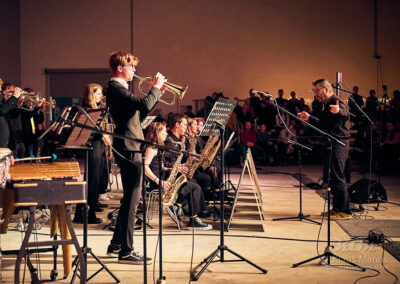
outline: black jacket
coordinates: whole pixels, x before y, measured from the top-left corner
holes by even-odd
[[[16,97],[12,96],[8,101],[0,103],[0,148],[4,148],[8,147],[9,140],[10,136],[10,134],[7,115],[11,109],[13,109],[17,104],[18,100]]]
[[[321,130],[329,134],[338,139],[348,139],[350,136],[348,125],[349,117],[350,117],[348,105],[340,98],[333,94],[324,104],[324,108],[318,117],[310,116],[310,122],[315,121],[313,122],[318,122],[318,126],[319,126]],[[336,104],[337,99],[339,102],[339,113],[335,114],[330,112],[330,105]]]
[[[116,126],[115,133],[131,138],[144,140],[143,132],[140,124],[146,117],[161,96],[161,92],[158,88],[153,88],[150,90],[148,95],[143,98],[138,97],[131,93],[131,92],[118,82],[113,80],[109,82],[106,95],[106,102],[113,120]],[[113,144],[117,151],[140,151],[140,143],[130,140],[126,140],[115,138]]]

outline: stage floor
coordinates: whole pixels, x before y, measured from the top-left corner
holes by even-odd
[[[321,254],[326,247],[327,233],[327,223],[325,218],[322,227],[307,221],[272,221],[273,218],[298,216],[299,210],[299,181],[295,178],[298,171],[298,166],[285,167],[257,167],[257,173],[261,188],[265,221],[260,219],[250,185],[249,175],[246,173],[239,189],[242,193],[238,205],[238,210],[234,213],[231,228],[225,234],[224,245],[268,271],[265,275],[246,262],[219,262],[211,264],[197,282],[204,283],[352,283],[360,277],[377,274],[373,271],[360,272],[346,266],[335,258],[331,258],[331,266],[322,265],[318,259],[293,269],[293,264]],[[185,230],[180,231],[165,213],[163,219],[163,274],[166,278],[166,283],[188,283],[190,279],[191,261],[194,268],[206,257],[217,248],[220,242],[218,222],[211,222],[216,228],[207,232],[196,232],[193,236],[191,231]],[[339,256],[360,265],[376,269],[381,273],[378,277],[362,280],[362,283],[393,283],[395,279],[382,268],[382,246],[369,245],[360,240],[353,240],[332,220],[331,225],[331,239],[334,246],[333,252]],[[89,246],[93,251],[123,283],[143,283],[143,265],[135,265],[119,264],[116,259],[106,257],[106,249],[113,233],[102,227],[108,223],[107,214],[118,206],[119,200],[114,199],[104,202],[110,205],[106,211],[97,215],[103,218],[104,223],[99,225],[89,225]],[[322,218],[320,214],[324,209],[323,190],[303,189],[303,213],[313,220],[320,222]],[[372,205],[363,204],[364,208],[369,209],[368,213],[358,213],[353,217],[360,218],[391,219],[400,220],[400,207],[392,204],[382,204],[377,212]],[[400,176],[386,176],[381,178],[381,183],[386,189],[389,201],[400,204]],[[6,250],[19,248],[23,235],[15,229],[17,223],[12,223],[7,234],[1,236],[1,249]],[[158,229],[158,212],[150,223],[154,229],[147,228],[148,256],[154,258]],[[2,271],[3,283],[13,283],[13,272],[16,256],[2,255]],[[41,275],[43,279],[48,279],[52,268],[52,254],[40,254]],[[302,168],[304,176],[316,182],[321,176],[321,166],[306,165]],[[384,265],[393,273],[400,275],[400,266],[398,261],[385,251],[383,258]],[[158,259],[147,267],[148,284],[159,278],[159,263]],[[104,269],[88,283],[115,283],[111,276]],[[63,274],[61,249],[59,249],[58,267],[59,275],[55,283],[70,283],[72,273],[65,281],[61,279]],[[143,253],[143,239],[142,230],[135,233],[135,249]],[[97,271],[100,267],[90,255],[88,261],[88,276]],[[242,169],[234,168],[231,175],[232,183],[236,186]],[[46,239],[49,231],[47,226],[38,231],[38,239]],[[82,244],[82,225],[74,224],[78,238]],[[361,178],[360,174],[352,172],[352,183]],[[226,251],[225,260],[238,259]],[[31,279],[27,270],[25,278],[28,283]],[[115,179],[112,187],[115,193],[117,186]],[[36,256],[32,256],[32,261],[36,264]],[[21,280],[24,270],[21,265]],[[397,242],[400,238],[391,238]]]

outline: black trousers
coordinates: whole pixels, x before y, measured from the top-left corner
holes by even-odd
[[[102,140],[97,140],[93,142],[92,149],[89,153],[89,159],[88,164],[89,168],[88,177],[88,203],[89,207],[93,209],[96,205],[99,194],[103,186],[103,169],[105,165],[104,162],[104,154],[105,146]]]
[[[211,185],[211,176],[206,173],[202,171],[198,170],[196,170],[194,174],[193,179],[195,179],[197,183],[201,188],[203,193],[203,195],[207,195],[209,191],[209,189]]]
[[[125,153],[125,156],[131,161],[126,161],[117,155],[116,160],[121,172],[121,177],[123,188],[123,196],[121,203],[111,244],[116,245],[121,245],[121,254],[125,255],[129,253],[133,250],[133,243],[134,227],[136,216],[136,211],[140,200],[142,184],[142,153]]]
[[[346,186],[345,167],[348,156],[349,150],[349,140],[341,140],[345,145],[345,147],[333,141],[332,144],[332,150],[330,166],[330,180],[329,185],[332,191],[333,197],[333,208],[335,211],[344,212],[349,210],[349,198],[348,191]],[[324,158],[323,162],[324,168],[324,172],[328,172],[330,153],[329,149],[325,148],[324,151]]]
[[[188,202],[189,210],[191,216],[197,215],[198,214],[206,209],[206,206],[204,196],[201,187],[197,184],[195,180],[191,179],[190,179],[187,184],[186,184],[179,189],[178,193],[178,197],[176,202],[182,204],[186,201]]]
[[[104,159],[104,143],[100,140],[95,140],[92,145],[92,149],[89,151],[88,170],[88,182],[87,186],[88,190],[87,202],[89,207],[89,216],[94,213],[95,216],[95,209],[97,201],[99,194],[99,190],[101,190],[103,182],[102,181],[103,177]],[[77,204],[75,211],[75,215],[79,215],[82,216],[84,204]]]

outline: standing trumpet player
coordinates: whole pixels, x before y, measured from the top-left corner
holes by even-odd
[[[116,126],[115,133],[127,137],[139,139],[144,139],[142,128],[140,123],[147,115],[160,98],[165,89],[164,84],[167,81],[162,74],[157,73],[150,84],[151,88],[147,96],[143,98],[137,97],[129,91],[128,82],[132,81],[135,73],[138,62],[138,58],[132,54],[121,51],[117,51],[112,53],[109,59],[109,66],[111,70],[112,77],[108,85],[106,96],[107,96],[106,102]],[[116,156],[116,161],[121,171],[121,176],[124,194],[118,215],[114,233],[107,251],[107,256],[118,256],[119,263],[138,264],[142,264],[144,260],[144,256],[139,253],[134,251],[133,242],[134,227],[136,216],[136,212],[140,197],[142,181],[142,155],[140,151],[140,144],[131,140],[114,139],[113,144],[114,149],[118,152]],[[150,258],[147,258],[147,264],[150,264]]]
[[[7,148],[9,143],[10,137],[9,124],[8,126],[7,115],[11,109],[17,106],[19,97],[21,93],[21,89],[15,87],[9,84],[4,83],[0,78],[0,91],[3,91],[4,96],[1,100],[0,105],[0,148]],[[6,99],[8,91],[12,95],[7,99]],[[3,88],[4,85],[4,90]]]

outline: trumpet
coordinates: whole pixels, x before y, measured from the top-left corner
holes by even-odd
[[[48,112],[55,107],[56,103],[56,100],[48,101],[44,98],[40,96],[40,93],[29,92],[23,91],[19,88],[20,90],[20,94],[21,94],[18,100],[17,107],[19,109],[30,111],[31,111],[36,107],[38,107],[41,112]],[[10,91],[2,92],[1,94],[1,98],[7,100],[12,96],[14,92],[13,90],[8,90]]]
[[[168,82],[167,82],[163,85],[167,86],[167,91],[173,94],[173,98],[172,101],[168,102],[160,98],[159,101],[163,103],[169,105],[173,105],[175,102],[177,96],[180,100],[182,100],[188,88],[188,85],[184,86],[179,85]],[[140,80],[138,84],[138,89],[142,94],[147,95],[147,93],[143,91],[141,87],[144,82],[146,82],[150,83],[153,79],[154,77],[149,76],[143,77],[134,74],[134,77],[138,78]]]

